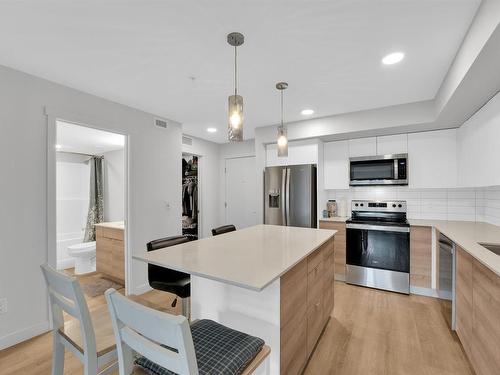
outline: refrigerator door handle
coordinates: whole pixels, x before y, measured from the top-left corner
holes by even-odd
[[[282,177],[281,198],[281,207],[282,221],[283,225],[287,225],[286,218],[287,218],[286,213],[286,194],[287,196],[286,189],[286,181],[287,169],[283,167],[282,172]]]
[[[286,224],[287,226],[290,225],[290,178],[291,172],[290,168],[286,168],[287,172],[286,185]]]

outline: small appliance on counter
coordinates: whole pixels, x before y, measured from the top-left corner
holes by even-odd
[[[328,218],[336,217],[337,215],[337,204],[335,200],[328,200],[327,204],[327,208]]]
[[[409,294],[410,250],[410,226],[407,220],[407,207],[405,201],[390,201],[385,202],[375,201],[353,200],[351,204],[352,213],[350,219],[346,221],[346,283]]]

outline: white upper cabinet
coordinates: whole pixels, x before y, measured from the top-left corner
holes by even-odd
[[[464,187],[478,187],[500,185],[500,94],[498,94],[492,99],[463,125],[458,130],[458,154],[459,176],[459,186]]]
[[[307,142],[290,142],[288,149],[288,157],[278,157],[277,152],[277,144],[270,144],[266,146],[266,166],[300,165],[301,164],[318,164],[318,143],[309,141]]]
[[[349,141],[336,141],[332,142],[324,143],[324,189],[349,189]]]
[[[445,130],[426,132],[408,134],[408,160],[409,182],[411,188],[452,188],[457,187],[458,174],[457,161],[457,129]]]
[[[266,165],[267,167],[272,166],[280,166],[287,165],[288,163],[288,157],[278,157],[277,150],[277,145],[275,144],[268,144],[270,145],[266,145]]]
[[[377,142],[375,137],[370,137],[367,138],[352,139],[348,141],[349,149],[349,157],[373,156],[377,154]]]
[[[403,154],[408,152],[408,138],[407,134],[399,134],[397,135],[381,136],[377,137],[377,152],[376,150],[377,155],[396,154]]]

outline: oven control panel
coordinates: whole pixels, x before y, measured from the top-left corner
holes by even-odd
[[[406,201],[379,201],[357,200],[352,200],[351,207],[352,211],[364,211],[387,212],[407,212],[407,206]]]

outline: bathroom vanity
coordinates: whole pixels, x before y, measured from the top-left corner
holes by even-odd
[[[101,273],[110,279],[121,284],[125,285],[125,265],[124,242],[124,222],[108,222],[106,223],[100,223],[95,225],[96,231],[96,271]]]

